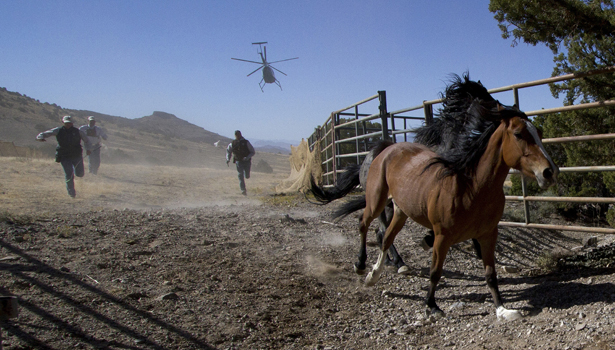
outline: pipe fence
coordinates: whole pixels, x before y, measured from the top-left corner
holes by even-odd
[[[376,94],[342,109],[332,112],[322,126],[318,126],[308,140],[311,151],[317,143],[320,147],[323,171],[321,182],[325,187],[333,186],[339,173],[349,164],[361,164],[371,147],[381,140],[401,141],[408,142],[413,140],[413,128],[408,123],[419,121],[430,125],[434,118],[433,107],[442,103],[444,99],[427,100],[419,105],[390,112],[387,111],[386,92],[380,91]],[[532,223],[529,202],[562,202],[615,204],[615,198],[595,197],[558,197],[528,196],[525,182],[522,178],[522,196],[506,196],[507,201],[523,202],[525,222],[516,222],[500,221],[499,226],[536,228],[610,234],[615,234],[615,229],[610,228],[543,224]],[[515,105],[520,106],[519,95],[520,89],[587,77],[602,74],[615,73],[615,66],[602,69],[566,75],[506,86],[488,90],[492,94],[508,91],[513,91]],[[615,106],[615,99],[525,112],[528,117],[554,113]],[[544,139],[543,144],[551,144],[615,139],[615,133],[575,136]],[[615,165],[601,166],[562,167],[559,172],[615,172]],[[371,101],[378,101],[378,111],[374,113],[365,113]],[[422,110],[422,116],[412,116],[404,114]],[[511,169],[511,174],[519,173]],[[363,113],[358,112],[361,107]]]

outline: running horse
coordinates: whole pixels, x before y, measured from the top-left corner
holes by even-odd
[[[385,233],[377,262],[366,278],[366,285],[375,286],[383,271],[386,253],[408,218],[433,231],[435,235],[430,273],[430,284],[426,299],[428,312],[436,316],[442,316],[444,312],[436,305],[435,295],[436,287],[442,275],[444,261],[450,247],[454,244],[474,238],[480,245],[487,284],[493,298],[498,319],[514,320],[521,317],[521,312],[504,308],[498,286],[495,265],[495,249],[498,233],[497,225],[503,213],[505,202],[503,184],[511,168],[518,170],[526,177],[536,179],[541,189],[555,184],[559,170],[544,149],[538,131],[525,114],[515,106],[506,106],[493,99],[484,88],[483,95],[465,93],[456,96],[456,115],[452,117],[458,122],[456,128],[443,128],[444,123],[433,123],[439,132],[426,129],[421,132],[451,144],[438,154],[424,144],[414,143],[385,144],[370,166],[366,181],[365,196],[346,203],[333,215],[341,217],[364,208],[359,227],[362,248],[366,246],[366,235],[371,222],[381,214],[389,203],[393,202],[393,215]],[[456,81],[447,90],[447,94],[468,84],[478,84],[465,75],[462,79],[456,76]],[[440,117],[449,118],[443,110]]]
[[[495,101],[480,82],[471,81],[466,73],[463,81],[457,76],[453,77],[453,82],[447,88],[444,96],[443,107],[432,124],[418,128],[415,132],[414,142],[428,146],[436,153],[449,152],[456,144],[457,130],[461,130],[466,120],[466,111],[469,106],[468,97],[479,98],[486,101]],[[349,165],[343,169],[333,187],[328,189],[322,188],[311,177],[311,184],[310,191],[318,202],[323,205],[344,197],[360,186],[365,190],[369,168],[375,157],[385,148],[391,145],[391,142],[381,142],[369,151],[361,165]],[[378,244],[382,245],[384,234],[391,221],[393,214],[393,203],[390,201],[379,217],[379,227],[376,231]],[[395,266],[399,274],[408,274],[410,271],[397,251],[393,243],[389,248],[389,254],[386,258],[386,264]],[[359,260],[354,264],[354,271],[358,274],[365,274],[367,256],[366,247],[362,244],[358,256]],[[428,250],[433,246],[434,238],[434,233],[431,229],[421,242],[423,250]],[[480,247],[477,241],[472,239],[477,258],[482,259]]]

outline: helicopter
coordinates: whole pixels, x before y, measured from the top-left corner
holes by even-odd
[[[254,73],[262,69],[263,79],[259,82],[259,86],[264,93],[264,89],[265,84],[276,83],[280,88],[282,90],[280,82],[276,79],[273,70],[275,70],[285,75],[288,75],[271,65],[272,63],[276,63],[286,61],[298,59],[300,57],[291,58],[272,62],[268,62],[267,59],[266,46],[262,46],[268,43],[266,42],[256,42],[251,45],[259,45],[257,52],[260,56],[262,62],[259,62],[242,59],[234,58],[230,59],[246,62],[260,64],[262,66],[247,75],[248,77]]]

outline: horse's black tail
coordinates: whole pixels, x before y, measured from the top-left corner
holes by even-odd
[[[362,165],[348,165],[339,176],[334,187],[331,189],[324,189],[316,184],[313,178],[310,179],[311,183],[311,187],[310,191],[314,196],[316,200],[322,204],[327,204],[333,201],[341,198],[345,196],[360,185],[361,176],[365,177],[373,159],[385,149],[394,143],[390,141],[380,141],[369,153],[366,157]]]
[[[364,209],[366,206],[366,199],[364,195],[363,195],[344,204],[333,212],[332,215],[335,219],[339,219],[343,218],[352,213],[358,210]]]
[[[344,172],[341,173],[338,178],[335,185],[332,189],[324,189],[316,184],[313,178],[310,179],[311,183],[311,192],[317,201],[323,204],[329,203],[337,199],[344,197],[360,184],[360,165],[351,165],[346,167]]]

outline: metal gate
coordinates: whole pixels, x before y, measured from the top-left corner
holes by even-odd
[[[418,121],[429,124],[433,119],[433,106],[442,103],[443,99],[425,101],[419,105],[391,112],[387,111],[385,91],[380,91],[375,95],[339,110],[332,112],[330,116],[308,139],[311,151],[319,142],[323,169],[322,182],[323,186],[332,186],[335,182],[338,174],[346,164],[360,164],[373,144],[380,140],[405,141],[413,141],[413,128],[408,125],[409,121]],[[522,183],[523,196],[506,196],[506,201],[522,201],[524,205],[525,222],[511,222],[501,221],[499,226],[511,226],[611,234],[615,234],[615,229],[610,228],[540,224],[531,222],[529,202],[557,202],[602,203],[615,204],[615,198],[593,197],[544,197],[527,195],[525,182]],[[519,94],[520,89],[587,77],[600,74],[615,73],[615,66],[603,69],[574,74],[570,74],[492,89],[488,91],[492,94],[508,91],[513,91],[515,104],[520,107]],[[555,108],[537,110],[525,112],[528,117],[566,111],[615,106],[615,99]],[[615,133],[554,138],[542,140],[544,144],[615,139]],[[615,171],[615,164],[606,166],[568,167],[560,168],[560,172],[592,172]],[[378,100],[377,112],[370,114],[364,112],[369,102]],[[422,115],[409,116],[404,114],[417,111]],[[362,114],[358,111],[362,107]],[[511,169],[511,173],[517,172]]]

